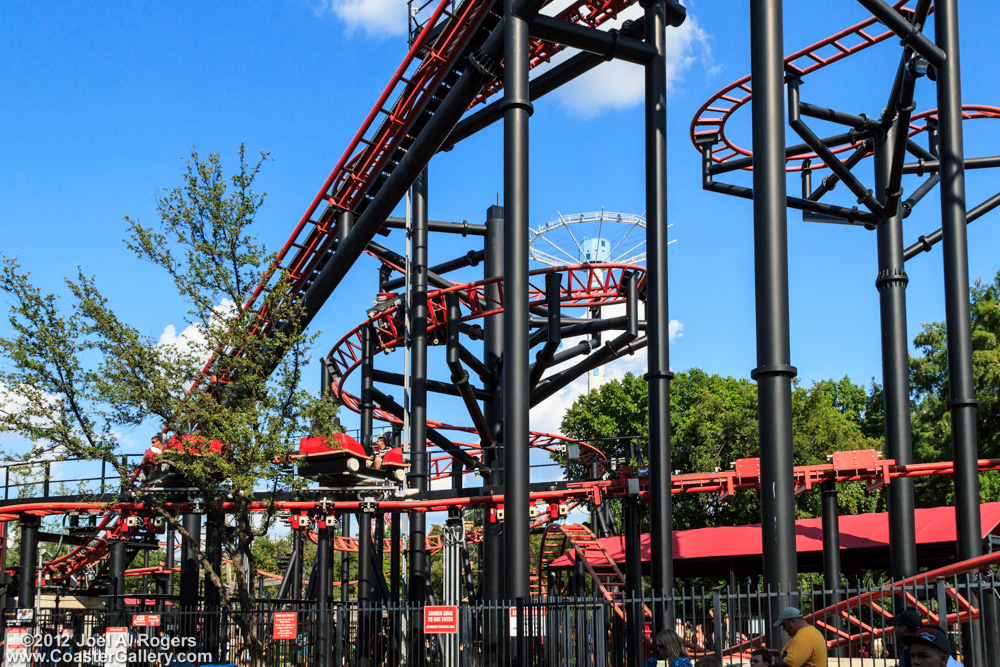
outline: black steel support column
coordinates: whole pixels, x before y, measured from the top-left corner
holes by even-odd
[[[390,536],[390,601],[397,604],[400,600],[400,587],[401,553],[400,545],[401,541],[400,522],[401,513],[391,513]]]
[[[359,604],[371,604],[372,584],[372,545],[371,514],[361,512],[358,516],[359,523],[358,542],[358,598]]]
[[[354,222],[354,214],[350,211],[341,211],[337,217],[337,241],[339,243],[346,239],[349,235]]]
[[[197,607],[199,598],[199,568],[198,557],[200,549],[201,519],[200,514],[183,514],[183,528],[190,535],[191,539],[182,539],[181,546],[180,585],[180,606],[181,610],[193,611]]]
[[[196,611],[199,599],[199,565],[198,558],[201,547],[201,515],[192,513],[183,515],[182,520],[183,527],[191,539],[182,538],[181,545],[179,604],[180,611],[190,613],[182,618],[181,627],[182,636],[195,637],[198,630],[197,620],[192,612]]]
[[[504,317],[503,312],[484,318],[483,360],[486,367],[494,376],[494,381],[487,385],[490,395],[484,406],[484,415],[493,434],[495,443],[503,423],[502,378],[503,327]],[[490,522],[484,519],[483,547],[482,552],[483,567],[482,600],[487,601],[498,601],[503,599],[504,543],[503,521]],[[487,209],[486,222],[487,231],[485,241],[484,279],[490,279],[503,275],[504,208],[495,204]],[[485,453],[484,461],[491,466],[491,483],[498,486],[503,485],[503,447],[498,447]],[[484,289],[485,297],[492,302],[499,302],[500,291],[498,283],[490,283]]]
[[[23,608],[33,608],[35,603],[38,550],[38,535],[40,524],[40,517],[32,515],[22,515],[19,520],[20,532],[20,559],[18,597],[18,607]]]
[[[645,623],[643,604],[641,600],[642,589],[641,566],[641,542],[639,508],[637,501],[631,497],[622,498],[622,507],[624,515],[626,599],[628,599],[626,624],[627,632],[627,667],[640,667],[643,663],[643,638]]]
[[[373,437],[373,412],[374,408],[373,385],[374,339],[374,333],[371,326],[364,326],[361,330],[362,357],[361,362],[360,421],[360,439],[365,451],[370,455],[372,451]]]
[[[656,602],[673,594],[673,579],[670,416],[670,390],[668,280],[667,138],[666,59],[666,0],[643,0],[647,43],[656,47],[656,56],[645,66],[645,130],[647,238],[647,257],[648,275],[646,308],[648,344],[648,369],[645,377],[648,387],[649,431],[648,456],[649,461],[651,569],[653,605],[653,633],[673,626],[673,605]]]
[[[369,648],[372,644],[372,584],[373,580],[371,515],[367,513],[359,513],[358,518],[359,523],[358,542],[358,637],[356,643],[359,648],[357,655],[359,667],[365,667],[371,666],[371,657],[368,652]]]
[[[110,541],[109,552],[109,574],[111,581],[111,587],[112,601],[111,608],[116,615],[124,613],[125,607],[125,571],[127,566],[126,557],[126,543],[124,538]]]
[[[165,545],[165,566],[169,573],[166,577],[166,583],[167,591],[170,595],[174,595],[174,584],[175,582],[173,570],[175,563],[175,558],[176,538],[174,528],[169,524],[166,530]]]
[[[505,0],[504,5],[504,253],[504,289],[503,368],[504,403],[503,442],[506,474],[504,488],[505,518],[507,529],[505,543],[505,597],[509,600],[529,597],[529,553],[529,435],[528,258],[529,204],[529,118],[532,108],[528,92],[528,22],[514,12],[515,0]]]
[[[426,166],[416,178],[411,189],[412,216],[410,278],[410,346],[411,362],[410,418],[411,464],[409,475],[409,487],[418,491],[417,497],[427,490],[427,380],[428,376],[427,355],[427,334],[428,312],[427,293],[429,258],[428,253],[428,171]],[[426,601],[428,565],[426,551],[426,517],[424,513],[414,513],[409,517],[410,525],[409,545],[410,555],[408,598],[412,603],[422,604]],[[412,614],[409,643],[412,656],[421,655],[423,650],[422,614]]]
[[[331,618],[332,596],[332,583],[331,579],[332,563],[331,554],[332,548],[333,526],[325,525],[318,529],[317,549],[315,569],[317,581],[315,591],[317,606],[317,618],[318,624],[316,636],[316,657],[318,667],[330,667],[332,663],[332,635]]]
[[[906,319],[906,289],[908,281],[904,266],[902,224],[902,206],[895,206],[896,215],[880,220],[877,227],[878,271],[876,282],[880,305],[885,440],[887,456],[901,464],[912,464],[911,418],[908,343]],[[917,573],[915,536],[913,478],[899,477],[887,486],[890,539],[889,543],[892,579],[898,581]],[[876,195],[884,202],[890,185],[893,153],[898,122],[885,131],[877,132],[875,139],[875,173]]]
[[[975,390],[972,358],[970,300],[968,268],[963,133],[962,128],[958,17],[956,0],[944,0],[935,3],[935,42],[948,55],[944,65],[938,70],[937,81],[939,116],[940,187],[941,197],[949,382],[949,402],[953,455],[955,466],[955,482],[958,557],[961,561],[982,555],[978,469]]]
[[[982,554],[977,432],[975,387],[972,353],[963,134],[962,123],[958,0],[941,0],[935,4],[935,43],[947,56],[937,71],[937,86],[939,130],[940,190],[942,216],[943,252],[949,382],[949,403],[954,470],[957,534],[957,552],[959,560],[967,560]],[[984,664],[982,650],[982,626],[970,623],[965,665],[980,667]]]
[[[217,661],[221,662],[222,657],[219,651],[221,644],[219,611],[221,606],[221,593],[218,587],[206,576],[204,588],[204,608],[206,613],[205,624],[205,645]],[[221,577],[222,557],[222,531],[208,518],[205,528],[205,556],[214,572]],[[258,597],[263,597],[263,591],[258,591]]]
[[[823,481],[821,490],[822,496],[823,565],[824,569],[824,588],[832,593],[828,598],[825,594],[822,605],[826,607],[840,602],[842,598],[841,591],[841,564],[838,495],[836,484],[833,480]],[[839,615],[833,615],[833,627],[839,631],[842,625]],[[833,649],[830,655],[835,658],[840,653],[839,649]]]
[[[291,530],[292,546],[291,556],[292,562],[290,576],[291,582],[291,586],[288,594],[290,599],[297,600],[302,600],[302,593],[304,545],[303,537],[301,531],[297,530]],[[301,496],[296,496],[296,499],[300,500]]]
[[[795,549],[791,383],[796,371],[790,361],[785,162],[784,158],[783,25],[782,0],[750,0],[751,64],[754,95],[752,114],[754,241],[757,366],[751,375],[758,382],[758,408],[762,501],[762,545],[765,588],[773,594],[788,595],[797,588]],[[772,647],[783,644],[772,624],[786,600],[771,597],[767,626],[767,646]]]
[[[343,550],[341,560],[341,569],[340,573],[341,591],[341,602],[346,603],[349,598],[349,552]],[[341,533],[342,537],[346,538],[350,537],[350,514],[345,513],[340,515],[340,520],[342,524],[342,529]]]

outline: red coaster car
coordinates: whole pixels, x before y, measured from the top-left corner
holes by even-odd
[[[161,454],[167,451],[174,451],[202,456],[208,454],[215,455],[222,454],[226,449],[224,444],[217,439],[212,439],[206,446],[204,438],[193,435],[173,435],[166,442],[158,441],[155,437],[152,446],[146,450],[141,464],[137,474],[138,481],[146,485],[170,486],[172,487],[187,484],[177,473],[173,466],[166,462],[158,462]]]
[[[301,440],[297,460],[300,476],[314,478],[323,483],[333,477],[347,476],[370,477],[386,477],[402,482],[405,478],[405,469],[409,466],[403,462],[401,449],[387,450],[381,457],[381,465],[376,469],[376,457],[369,456],[358,441],[343,433],[335,433],[330,439],[320,436],[306,437]]]
[[[210,453],[221,453],[224,449],[223,443],[217,439],[211,440],[206,448],[203,437],[191,435],[183,435],[178,437],[179,436],[171,436],[166,445],[166,449],[192,454],[202,455]]]

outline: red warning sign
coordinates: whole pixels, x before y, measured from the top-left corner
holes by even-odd
[[[424,606],[424,634],[458,634],[458,607],[445,605],[443,606]]]
[[[161,616],[157,614],[137,614],[132,616],[132,627],[153,627],[160,626],[161,620]]]
[[[294,640],[297,636],[297,612],[292,611],[290,612],[274,612],[273,617],[273,633],[272,638],[275,640]]]

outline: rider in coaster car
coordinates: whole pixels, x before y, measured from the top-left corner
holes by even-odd
[[[379,436],[377,439],[373,449],[373,461],[371,466],[376,469],[381,469],[383,461],[389,450],[385,436]]]

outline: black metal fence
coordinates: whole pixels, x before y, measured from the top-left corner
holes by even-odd
[[[508,603],[462,603],[452,607],[399,604],[337,604],[322,611],[309,602],[269,606],[247,611],[153,611],[135,606],[124,613],[89,610],[40,609],[31,620],[8,618],[4,665],[74,665],[105,667],[229,664],[251,667],[306,667],[412,665],[442,667],[570,666],[579,667],[641,667],[651,655],[650,618],[659,608],[683,639],[692,659],[711,655],[724,665],[749,665],[749,651],[767,643],[778,648],[788,639],[771,625],[777,607],[794,604],[831,640],[831,665],[886,667],[895,664],[902,647],[894,640],[888,618],[905,607],[916,607],[928,622],[942,626],[951,638],[955,654],[969,667],[996,665],[996,606],[1000,601],[1000,587],[992,570],[982,573],[966,573],[910,587],[858,586],[835,592],[818,590],[773,596],[752,586],[689,589],[669,599],[606,600],[602,598],[535,598]]]

